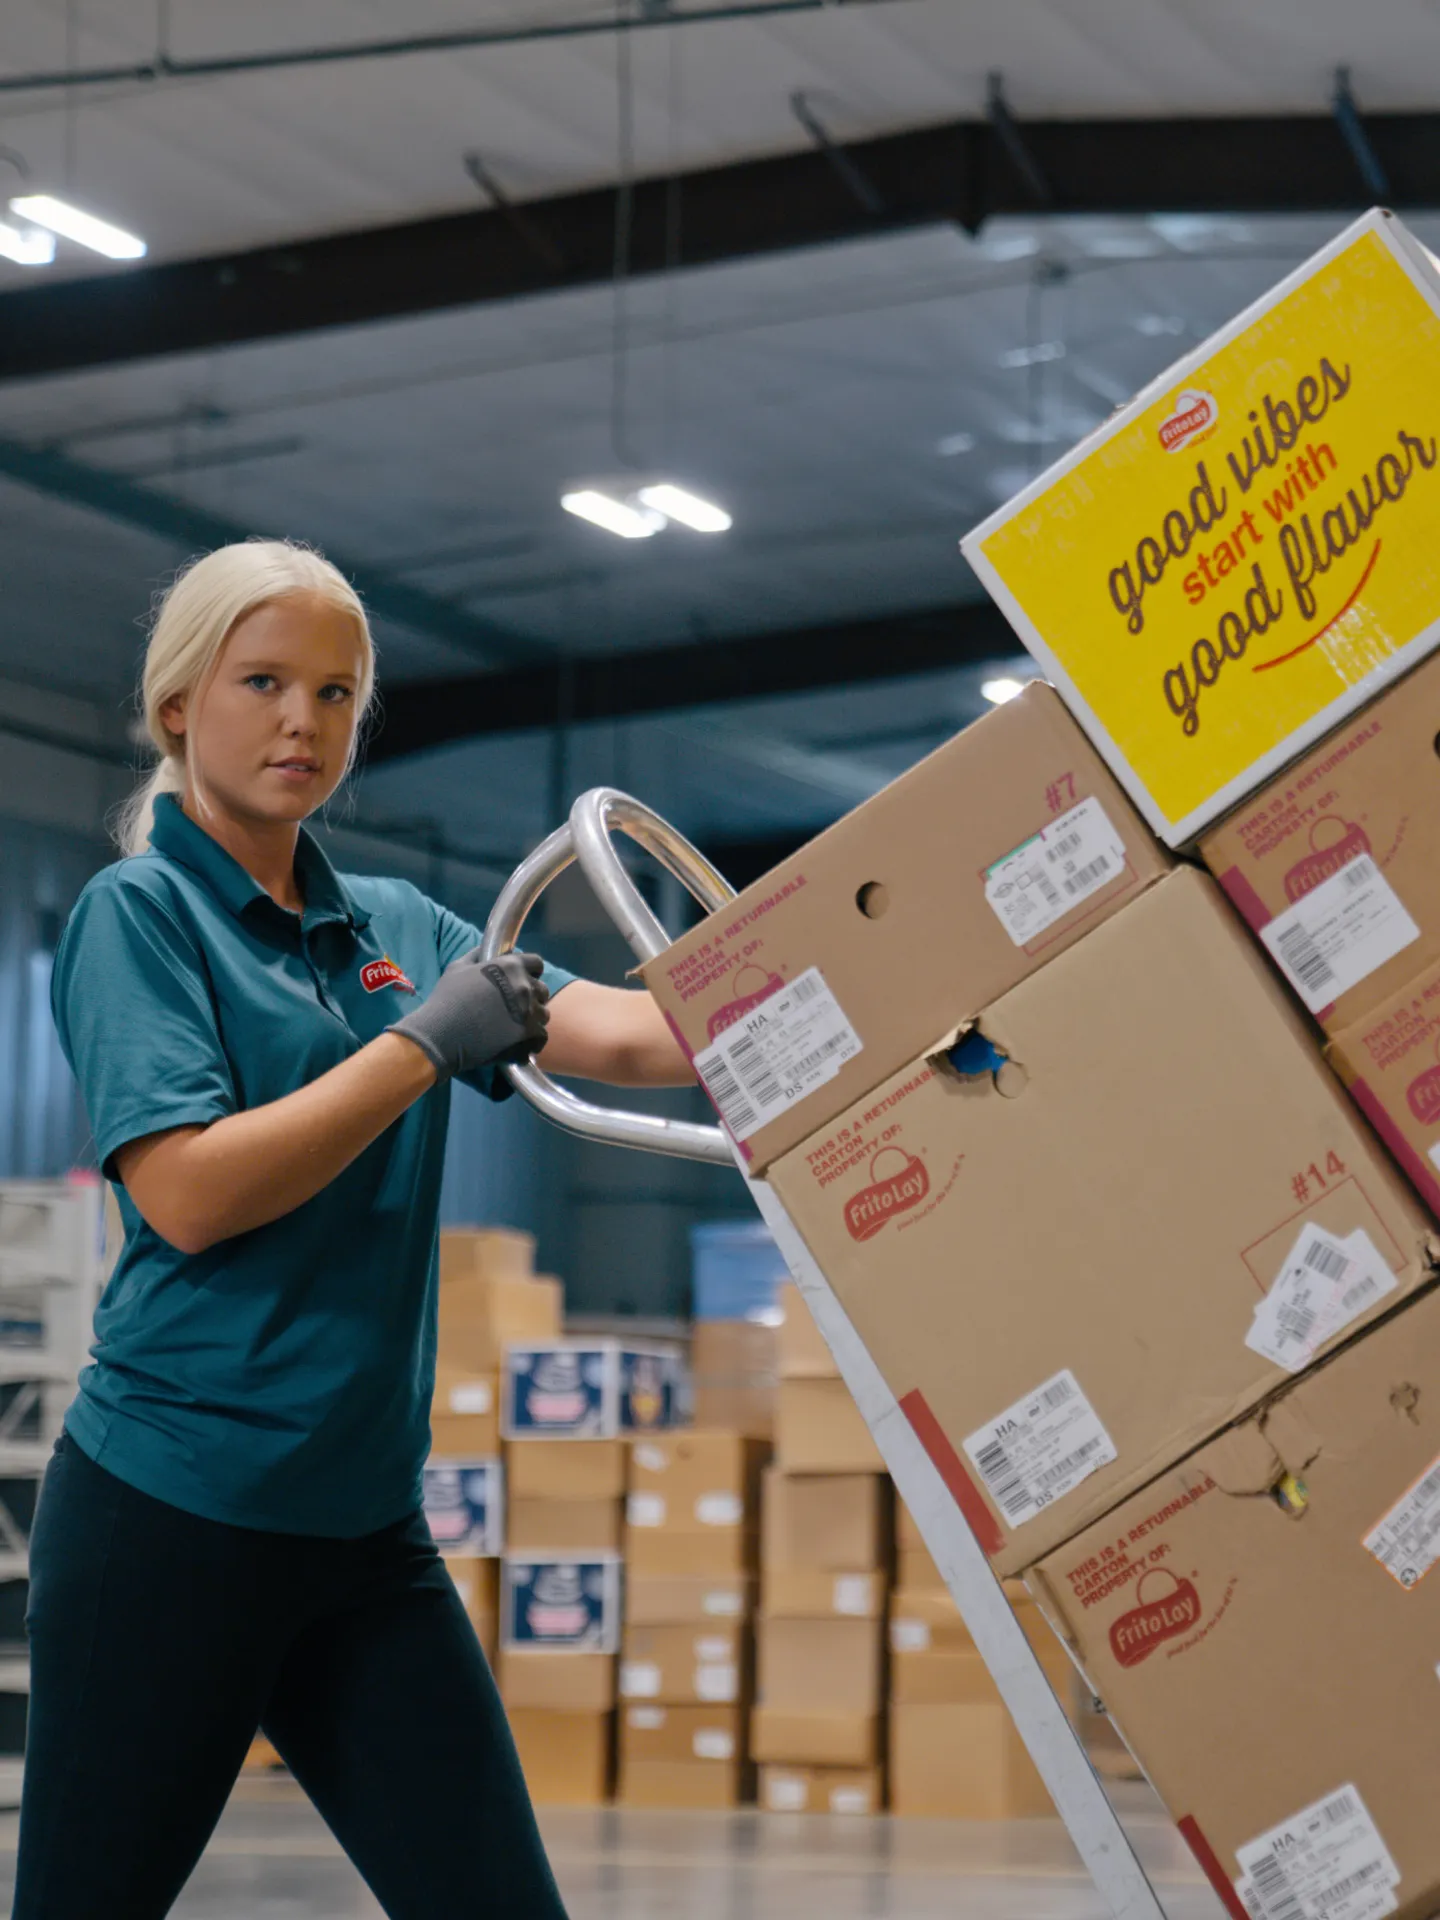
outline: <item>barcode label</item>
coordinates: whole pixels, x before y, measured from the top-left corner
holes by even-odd
[[[775,1115],[830,1081],[864,1048],[818,969],[812,968],[758,1004],[695,1057],[694,1068],[735,1140],[744,1142]]]
[[[988,868],[985,879],[986,898],[1016,946],[1025,946],[1122,874],[1126,863],[1125,847],[1098,800],[1088,798]]]
[[[1318,1013],[1419,938],[1418,926],[1370,854],[1360,854],[1261,929],[1261,937],[1311,1012]]]
[[[1064,1370],[965,1440],[964,1446],[992,1501],[1012,1530],[1078,1487],[1088,1476],[1117,1458],[1115,1446],[1071,1371]]]
[[[1357,1790],[1348,1784],[1236,1850],[1242,1874],[1237,1886],[1248,1912],[1262,1920],[1377,1920],[1396,1911],[1399,1871]]]
[[[1269,1292],[1256,1308],[1246,1343],[1255,1352],[1294,1374],[1309,1366],[1321,1348],[1396,1287],[1395,1277],[1364,1230],[1358,1230],[1343,1241],[1312,1222],[1305,1224]]]
[[[1414,1589],[1440,1558],[1440,1460],[1436,1461],[1384,1516],[1364,1539],[1364,1546],[1403,1588]]]

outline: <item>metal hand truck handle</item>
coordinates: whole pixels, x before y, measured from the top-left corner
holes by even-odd
[[[611,835],[619,830],[641,845],[710,912],[734,898],[734,891],[700,852],[658,814],[622,791],[603,787],[589,790],[574,802],[568,822],[545,839],[516,870],[499,894],[485,929],[482,951],[487,960],[513,949],[529,913],[548,885],[576,860],[598,899],[639,960],[646,961],[663,952],[671,940],[621,864]],[[720,1128],[597,1106],[563,1089],[533,1062],[503,1068],[517,1091],[551,1123],[582,1138],[730,1167],[736,1164],[730,1139]]]

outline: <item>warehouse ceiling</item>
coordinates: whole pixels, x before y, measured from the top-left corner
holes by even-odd
[[[1356,16],[1340,4],[897,0],[688,22],[648,4],[638,31],[590,32],[612,17],[598,9],[521,4],[11,4],[0,49],[0,141],[21,159],[33,188],[61,192],[144,235],[145,263],[109,265],[63,244],[52,269],[0,264],[0,341],[45,338],[63,372],[9,380],[0,344],[0,677],[84,693],[117,709],[131,689],[151,592],[189,552],[249,532],[287,533],[319,542],[360,584],[374,610],[389,687],[441,689],[429,706],[432,740],[446,741],[461,710],[451,684],[491,673],[505,737],[480,737],[376,762],[356,804],[508,860],[552,819],[564,793],[596,779],[618,779],[702,834],[736,841],[812,831],[933,745],[982,705],[979,680],[1013,651],[999,622],[965,608],[978,597],[956,548],[960,533],[1325,240],[1369,196],[1328,116],[1336,66],[1347,65],[1366,115],[1429,115],[1440,49],[1440,8],[1415,0]],[[408,314],[403,276],[352,326],[262,322],[189,351],[143,352],[139,335],[184,288],[137,277],[109,360],[104,327],[65,348],[61,325],[121,293],[125,277],[189,272],[185,264],[481,212],[522,200],[539,225],[506,228],[543,263],[558,196],[777,156],[795,189],[762,252],[748,240],[709,246],[713,264],[686,265],[686,210],[702,203],[699,186],[659,201],[668,271],[625,274],[624,194],[585,204],[606,241],[604,267],[523,298],[419,297]],[[997,70],[1023,142],[1026,122],[1305,115],[1344,177],[1332,210],[1068,210],[1062,182],[1043,177],[1032,206],[980,220],[891,215],[896,148],[816,152],[813,125],[841,144],[948,123],[985,125],[987,76]],[[723,503],[735,526],[718,537],[678,529],[625,542],[562,513],[558,495],[578,481],[664,473]],[[464,29],[549,38],[215,74],[186,67]],[[691,647],[706,706],[645,714],[652,663]],[[633,657],[587,706],[568,663]],[[1012,154],[990,172],[994,199],[1030,192]],[[426,740],[426,700],[406,693],[403,743]],[[180,74],[142,80],[126,71],[157,60],[157,32]],[[485,687],[463,704],[467,726],[489,725]],[[462,243],[453,227],[425,228],[431,251]],[[545,719],[603,715],[556,738]],[[68,89],[38,83],[66,67],[82,77]],[[34,291],[44,285],[55,325],[40,325]],[[886,165],[879,212],[860,203]]]

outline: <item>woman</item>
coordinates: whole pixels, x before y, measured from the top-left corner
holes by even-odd
[[[553,1070],[621,1084],[682,1084],[689,1072],[649,997],[578,981],[522,954],[479,965],[477,931],[403,881],[338,876],[303,825],[347,777],[374,676],[365,611],[339,572],[308,548],[260,540],[219,549],[189,566],[164,597],[146,651],[143,710],[161,763],[131,808],[123,859],[90,881],[55,958],[53,1010],[126,1226],[125,1246],[96,1317],[97,1342],[45,1479],[30,1546],[31,1709],[13,1920],[145,1920],[167,1913],[213,1831],[257,1726],[273,1741],[393,1920],[553,1920],[562,1913],[492,1678],[419,1509],[435,1351],[437,1210],[452,1078],[498,1093],[497,1066],[546,1048]]]

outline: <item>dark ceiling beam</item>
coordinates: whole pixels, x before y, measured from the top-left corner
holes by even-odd
[[[272,531],[231,520],[62,453],[0,437],[0,474],[34,491],[166,541],[189,555]],[[332,551],[328,556],[353,584],[372,615],[391,620],[416,634],[446,643],[481,660],[512,664],[535,659],[541,648],[451,602],[366,565],[358,565]]]
[[[603,282],[613,274],[616,190],[609,187],[523,203],[526,239],[512,204],[208,258],[118,271],[90,279],[29,287],[0,296],[0,378],[17,378],[418,314]],[[683,265],[714,263],[949,221],[975,231],[990,215],[1036,213],[1034,190],[991,123],[980,119],[909,130],[849,144],[843,151],[873,187],[874,210],[860,204],[825,153],[814,148],[681,175]],[[1357,209],[1368,197],[1339,124],[1329,111],[1310,116],[1142,120],[1021,122],[1026,153],[1055,196],[1046,211],[1124,214],[1167,212],[1284,213]],[[1364,130],[1399,207],[1440,206],[1440,113],[1367,115]],[[647,178],[633,189],[630,265],[636,275],[662,271],[669,263],[671,182]]]
[[[372,765],[480,736],[598,721],[628,719],[699,706],[854,685],[979,664],[1017,653],[1015,633],[991,602],[979,602],[865,621],[566,660],[553,666],[389,687],[365,759]]]

